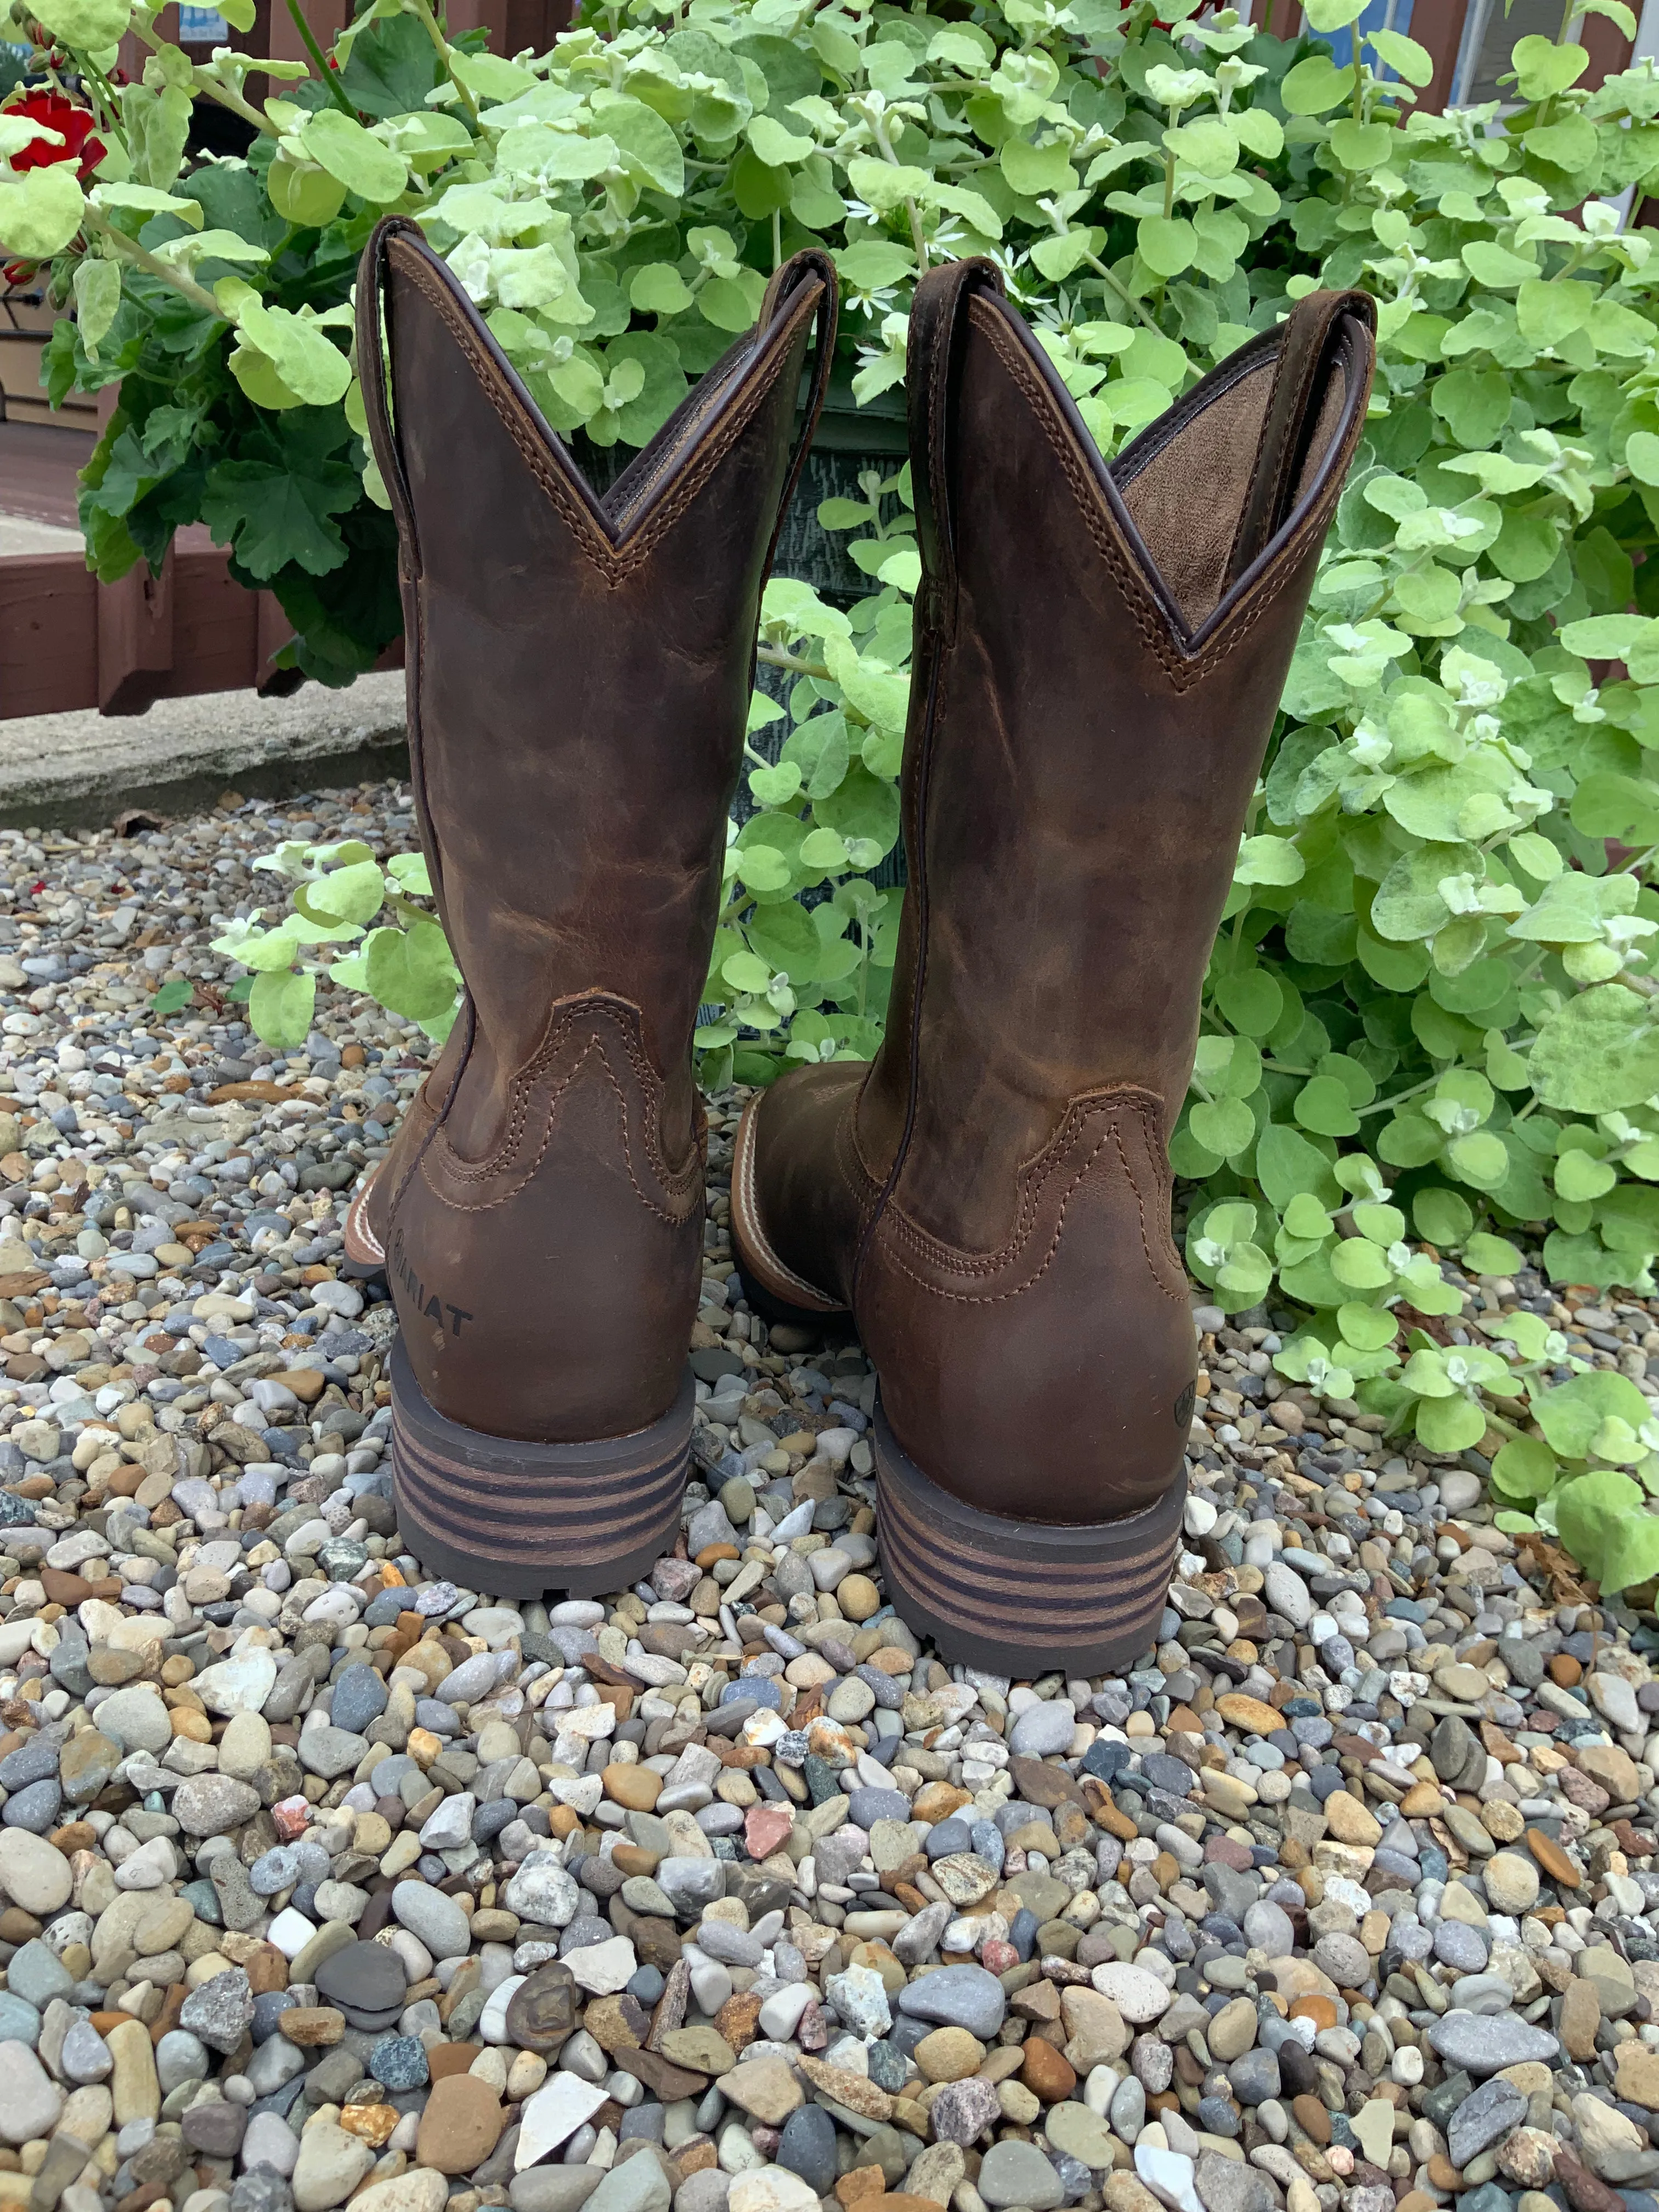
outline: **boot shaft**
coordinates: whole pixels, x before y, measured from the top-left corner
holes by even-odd
[[[1167,1139],[1190,1074],[1201,983],[1243,823],[1329,517],[1363,426],[1369,382],[1370,303],[1360,295],[1320,295],[1217,370],[1107,467],[1051,364],[982,264],[958,264],[924,280],[913,315],[909,374],[912,464],[924,566],[903,780],[904,832],[911,878],[885,1042],[860,1109],[860,1149],[928,1231],[969,1251],[993,1250],[1012,1231],[1019,1204],[1013,1174],[1052,1141],[1072,1100],[1112,1085],[1133,1085],[1158,1100]]]
[[[359,295],[368,309],[381,297],[391,367],[392,422],[375,446],[400,529],[408,642],[411,769],[434,890],[488,1048],[514,1065],[536,1050],[549,1001],[594,988],[614,989],[640,1007],[647,1051],[662,1072],[685,1060],[702,977],[694,949],[713,939],[728,807],[741,763],[759,599],[790,478],[797,388],[816,323],[823,363],[833,342],[833,273],[819,256],[800,256],[774,277],[757,325],[716,365],[602,500],[552,433],[455,279],[410,223],[392,221],[370,242]]]

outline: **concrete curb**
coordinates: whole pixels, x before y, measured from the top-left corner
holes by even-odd
[[[408,775],[404,672],[400,671],[369,675],[343,691],[309,683],[288,699],[263,699],[249,690],[158,702],[140,717],[106,717],[90,710],[0,721],[0,828],[85,828],[106,824],[127,808],[143,807],[162,815],[201,811],[232,787],[247,798],[279,798],[303,791]]]

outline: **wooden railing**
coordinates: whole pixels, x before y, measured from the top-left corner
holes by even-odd
[[[155,700],[237,689],[283,687],[270,658],[293,633],[271,593],[248,592],[230,579],[228,552],[206,542],[206,532],[192,531],[168,554],[158,579],[141,565],[115,586],[99,586],[77,550],[0,559],[0,719],[94,708],[108,715],[140,713]]]

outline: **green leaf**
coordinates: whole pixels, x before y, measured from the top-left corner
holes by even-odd
[[[1456,1453],[1471,1448],[1480,1441],[1486,1429],[1486,1416],[1482,1407],[1461,1393],[1449,1398],[1419,1400],[1415,1414],[1415,1433],[1427,1449],[1444,1453]]]
[[[804,161],[815,149],[812,137],[793,132],[769,114],[752,117],[745,134],[757,157],[769,167],[778,167]],[[852,179],[854,191],[865,197],[857,178]],[[872,162],[861,166],[878,169],[887,165]]]
[[[815,818],[851,842],[855,838],[868,840],[885,854],[898,839],[900,807],[898,793],[893,784],[873,776],[862,765],[854,764],[836,791],[814,804]]]
[[[1345,1343],[1361,1352],[1376,1352],[1391,1344],[1398,1334],[1398,1324],[1389,1312],[1361,1303],[1349,1302],[1339,1308],[1337,1314],[1338,1328]]]
[[[1523,100],[1535,103],[1553,97],[1575,85],[1589,65],[1589,55],[1583,46],[1570,43],[1559,44],[1541,35],[1531,34],[1516,40],[1510,57],[1516,77],[1516,88]]]
[[[808,981],[814,973],[822,950],[818,935],[805,909],[792,900],[758,906],[744,927],[752,949],[775,971],[786,972],[797,984]]]
[[[1622,1524],[1642,1510],[1645,1501],[1641,1486],[1629,1476],[1607,1470],[1595,1470],[1562,1485],[1553,1499],[1560,1538],[1574,1558],[1590,1575],[1599,1579],[1610,1554],[1617,1560]],[[1583,1457],[1583,1453],[1566,1453],[1567,1457]]]
[[[1534,159],[1573,173],[1590,166],[1599,151],[1595,125],[1582,114],[1568,114],[1546,126],[1535,127],[1524,134],[1522,143]]]
[[[1628,1588],[1651,1582],[1659,1572],[1659,1516],[1645,1507],[1623,1514],[1600,1532],[1600,1565],[1597,1577],[1603,1595],[1611,1595]]]
[[[1307,869],[1303,854],[1289,837],[1264,834],[1246,837],[1242,842],[1233,877],[1237,883],[1288,885],[1300,882]]]
[[[1626,613],[1592,617],[1567,623],[1560,632],[1561,641],[1570,652],[1587,659],[1624,659],[1634,646],[1647,638],[1659,625],[1638,614]]]
[[[1010,187],[1023,198],[1043,197],[1074,191],[1078,182],[1077,173],[1070,160],[1067,143],[1059,140],[1041,148],[1017,137],[1004,142],[998,158],[1001,170]]]
[[[1462,1255],[1466,1267],[1475,1274],[1491,1277],[1510,1277],[1524,1266],[1524,1257],[1519,1248],[1507,1239],[1483,1231],[1468,1238]]]
[[[773,972],[769,963],[749,951],[738,951],[729,955],[721,965],[720,974],[724,981],[735,990],[751,994],[763,994],[770,986]]]
[[[385,928],[371,932],[365,943],[364,954],[368,988],[373,996],[389,1011],[417,1022],[436,1019],[453,1005],[459,981],[444,933],[437,923],[425,921],[411,924],[407,929]]]
[[[1507,1178],[1510,1170],[1508,1153],[1500,1138],[1488,1131],[1478,1131],[1452,1138],[1445,1146],[1443,1157],[1447,1169],[1459,1179],[1485,1191],[1497,1189]]]
[[[112,326],[121,303],[120,269],[116,262],[85,256],[77,263],[73,281],[78,336],[89,357],[96,360],[99,344]]]
[[[191,1003],[193,996],[193,985],[183,979],[175,979],[163,984],[149,1000],[149,1012],[152,1016],[163,1017],[179,1011]]]
[[[1137,228],[1137,242],[1140,258],[1155,275],[1166,278],[1176,276],[1190,265],[1196,252],[1196,236],[1192,223],[1184,218],[1152,216],[1142,217]]]
[[[1283,989],[1275,978],[1265,970],[1255,969],[1231,974],[1219,979],[1215,987],[1214,1001],[1222,1016],[1241,1034],[1257,1040],[1267,1036],[1281,1018],[1285,1003]]]
[[[1367,30],[1364,35],[1380,59],[1407,83],[1419,88],[1426,87],[1432,82],[1434,71],[1433,58],[1428,50],[1402,33],[1387,29]]]
[[[1636,1429],[1648,1419],[1647,1402],[1631,1379],[1610,1370],[1596,1370],[1574,1376],[1563,1385],[1533,1395],[1532,1413],[1545,1438],[1561,1457],[1580,1461],[1589,1457],[1595,1438],[1606,1420],[1617,1418]]]
[[[630,173],[641,183],[678,198],[685,191],[684,152],[672,125],[641,101],[623,96],[608,95],[595,103],[595,115],[605,133],[617,143]]]
[[[1494,1484],[1506,1497],[1539,1499],[1548,1495],[1557,1479],[1558,1462],[1548,1445],[1540,1439],[1523,1436],[1510,1439],[1495,1455],[1492,1463]]]
[[[1346,1290],[1373,1291],[1385,1288],[1393,1279],[1393,1270],[1382,1249],[1364,1237],[1340,1241],[1330,1255],[1329,1262],[1334,1277]]]
[[[292,1051],[303,1045],[310,1031],[315,1000],[316,978],[313,971],[297,972],[285,968],[257,974],[248,1000],[249,1022],[262,1042],[278,1049]]]
[[[96,52],[117,44],[127,31],[131,11],[128,0],[41,0],[30,11],[57,40],[86,52]]]
[[[25,261],[46,261],[69,244],[81,227],[85,203],[72,165],[53,164],[27,170],[20,179],[0,181],[0,250]],[[0,180],[9,174],[0,170]]]
[[[264,581],[291,563],[315,575],[337,569],[346,557],[345,543],[331,518],[356,504],[362,489],[356,471],[342,464],[322,460],[305,471],[252,459],[221,461],[207,471],[201,512],[217,543],[233,544],[238,562],[255,578]]]
[[[386,205],[403,193],[408,180],[407,162],[351,116],[331,106],[318,110],[300,135],[307,154],[349,190],[374,205]]]
[[[1380,884],[1371,908],[1371,926],[1379,937],[1397,942],[1425,938],[1436,933],[1449,916],[1439,887],[1446,879],[1480,872],[1480,855],[1471,845],[1435,842],[1406,854],[1391,866]]]
[[[1280,81],[1279,97],[1286,112],[1292,115],[1316,115],[1324,113],[1349,100],[1356,78],[1352,66],[1338,70],[1328,52],[1318,52],[1295,64]]]
[[[1298,1192],[1334,1200],[1338,1193],[1326,1154],[1297,1131],[1277,1121],[1262,1129],[1256,1148],[1256,1176],[1269,1203],[1281,1211]]]
[[[286,387],[302,404],[325,405],[342,400],[352,378],[348,357],[315,319],[278,307],[267,307],[240,278],[223,278],[214,289],[222,308],[253,348],[270,363]]]
[[[372,859],[334,869],[308,888],[308,899],[312,908],[343,923],[362,925],[370,921],[384,902],[385,889],[381,871]]]
[[[1248,1098],[1256,1091],[1261,1080],[1261,1054],[1249,1039],[1204,1036],[1199,1040],[1195,1057],[1194,1080],[1213,1097]]]
[[[406,895],[412,896],[431,896],[433,890],[427,861],[422,853],[396,854],[386,862],[386,872]]]
[[[1330,1136],[1352,1135],[1360,1126],[1343,1085],[1333,1076],[1321,1075],[1306,1083],[1297,1096],[1293,1109],[1296,1119],[1304,1127],[1316,1133]]]
[[[1413,1221],[1419,1237],[1443,1250],[1459,1246],[1469,1233],[1474,1218],[1470,1206],[1461,1195],[1437,1185],[1418,1191],[1412,1202]]]
[[[1350,118],[1338,122],[1331,129],[1329,139],[1330,150],[1343,167],[1355,172],[1382,167],[1399,143],[1399,133],[1382,122],[1359,123]]]
[[[1550,281],[1531,280],[1519,286],[1516,302],[1517,322],[1522,338],[1540,350],[1562,344],[1583,325],[1588,318],[1595,295],[1588,285],[1557,278]]]
[[[412,14],[360,18],[340,82],[356,109],[380,118],[423,110],[427,94],[439,83],[443,70],[435,49],[419,21]]]
[[[1617,983],[1596,985],[1571,999],[1542,1022],[1528,1061],[1534,1086],[1542,1104],[1592,1115],[1638,1106],[1659,1091],[1659,1030],[1648,1018],[1646,1001]]]
[[[1221,1158],[1231,1158],[1243,1152],[1255,1139],[1256,1120],[1244,1100],[1228,1097],[1212,1103],[1194,1102],[1188,1113],[1188,1126],[1198,1142]]]

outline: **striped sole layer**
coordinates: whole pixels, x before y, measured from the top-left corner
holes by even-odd
[[[941,1489],[902,1451],[878,1407],[872,1435],[878,1484],[878,1537],[890,1595],[911,1627],[933,1636],[946,1659],[1024,1679],[1061,1667],[1082,1676],[1121,1672],[1152,1648],[1178,1552],[1186,1489],[1184,1463],[1153,1504],[1115,1521],[1056,1526],[980,1513]]]
[[[471,1430],[439,1414],[419,1390],[399,1340],[391,1362],[393,1416],[391,1449],[394,1493],[402,1536],[426,1570],[495,1596],[529,1598],[556,1591],[581,1597],[610,1594],[637,1579],[674,1543],[688,1465],[696,1383],[688,1367],[675,1405],[659,1422],[631,1436],[575,1443],[538,1443],[494,1437]]]

